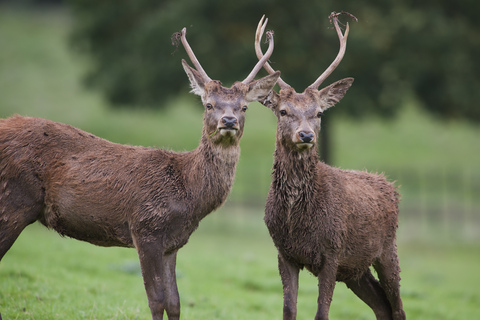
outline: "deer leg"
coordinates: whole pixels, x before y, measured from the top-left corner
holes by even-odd
[[[138,241],[137,239],[136,243],[139,256],[144,283],[153,320],[162,320],[165,310],[169,320],[178,320],[180,316],[180,305],[178,292],[175,275],[176,252],[165,254],[162,241],[158,240]]]
[[[314,320],[328,320],[328,315],[331,302],[336,282],[336,275],[338,266],[336,262],[329,261],[325,261],[324,265],[318,274],[318,285],[319,289],[318,302],[318,307],[316,315]]]
[[[9,179],[5,177],[5,172],[0,171],[0,261],[8,250],[9,250],[20,234],[26,227],[36,221],[42,213],[44,208],[44,193],[40,186],[26,184],[26,182],[19,178],[15,178]]]
[[[377,272],[380,282],[380,284],[385,292],[392,309],[392,316],[394,320],[404,320],[406,317],[400,295],[400,270],[398,257],[395,243],[393,243],[392,247],[384,250],[384,253],[373,266]]]
[[[41,206],[36,206],[24,208],[14,208],[0,201],[0,261],[8,250],[9,250],[20,234],[26,227],[36,221],[38,216],[41,211]]]
[[[298,288],[299,272],[299,268],[285,260],[283,256],[279,252],[278,256],[278,260],[279,272],[281,277],[283,288],[283,297],[284,301],[283,308],[283,320],[292,320],[296,319],[297,310],[296,306],[297,304]]]
[[[350,289],[363,301],[373,310],[375,314],[377,319],[382,320],[392,320],[392,312],[390,304],[384,291],[377,280],[376,280],[370,271],[371,270],[367,270],[360,279],[354,279],[346,281],[345,282],[348,288]]]
[[[178,250],[173,251],[175,252],[164,255],[164,269],[163,276],[165,288],[166,296],[166,302],[165,306],[168,317],[168,319],[179,319],[180,315],[180,302],[176,279],[176,274],[175,270],[176,266],[176,258]]]

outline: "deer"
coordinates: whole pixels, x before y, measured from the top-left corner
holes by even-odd
[[[342,99],[353,82],[354,78],[346,78],[335,82],[322,89],[318,87],[336,68],[344,56],[349,30],[348,22],[344,34],[339,25],[339,13],[332,12],[329,18],[333,22],[340,41],[340,48],[336,58],[326,70],[309,86],[301,94],[280,78],[276,81],[280,88],[278,93],[274,90],[260,103],[273,111],[277,119],[276,138],[271,186],[266,200],[264,220],[278,253],[278,266],[283,288],[283,320],[296,319],[299,271],[305,268],[318,279],[318,303],[315,320],[329,320],[329,312],[336,281],[342,282],[372,309],[378,319],[406,319],[400,295],[400,270],[396,242],[396,231],[398,226],[399,194],[396,187],[382,174],[374,174],[364,171],[344,170],[330,166],[320,161],[315,147],[324,112]],[[255,37],[255,49],[258,59],[264,57],[260,43],[268,20],[263,16],[258,25]],[[270,75],[275,72],[268,62],[264,66]],[[376,270],[379,281],[371,274],[370,265]]]
[[[261,59],[243,81],[235,82],[230,88],[222,86],[221,82],[208,77],[187,41],[185,28],[173,36],[176,40],[180,39],[194,67],[182,59],[182,65],[189,79],[193,94],[200,95],[204,110],[202,135],[198,147],[189,152],[178,152],[154,148],[116,144],[71,126],[39,118],[16,116],[0,120],[0,261],[25,227],[37,221],[64,236],[106,247],[114,246],[135,248],[138,253],[142,275],[152,319],[161,320],[166,312],[168,319],[175,320],[180,318],[180,301],[175,274],[177,251],[184,246],[203,218],[224,203],[231,189],[240,152],[239,143],[244,130],[245,114],[249,103],[264,99],[275,84],[280,72],[253,80],[273,51],[273,37],[269,37],[269,47],[265,58]]]

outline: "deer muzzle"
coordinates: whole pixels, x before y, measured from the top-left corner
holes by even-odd
[[[236,117],[230,116],[223,116],[221,120],[221,125],[220,128],[219,126],[220,134],[224,136],[229,135],[234,135],[237,133],[238,129],[238,121]]]
[[[296,132],[294,141],[298,147],[302,149],[304,148],[308,149],[312,147],[315,143],[316,141],[316,137],[314,132],[312,131],[301,130]]]

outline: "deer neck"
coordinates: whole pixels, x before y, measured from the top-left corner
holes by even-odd
[[[192,152],[186,161],[191,163],[186,163],[186,167],[190,169],[189,179],[191,180],[190,185],[194,185],[196,190],[192,190],[192,192],[198,194],[198,205],[202,212],[208,213],[221,206],[226,199],[232,187],[237,163],[239,159],[240,149],[238,143],[229,146],[212,143],[210,139],[204,134],[201,139],[199,147]]]
[[[198,167],[202,173],[208,173],[207,176],[223,177],[226,178],[232,176],[231,180],[235,171],[236,165],[239,159],[240,152],[240,148],[238,144],[229,145],[215,144],[213,143],[204,135],[198,148],[197,149],[198,157],[202,160],[198,162]],[[217,172],[212,172],[213,168]]]
[[[287,197],[291,201],[295,201],[298,197],[302,197],[305,201],[309,196],[313,195],[313,189],[316,183],[318,157],[315,148],[301,152],[293,151],[277,142],[277,145],[274,156],[272,187],[277,190],[277,194],[282,194]]]

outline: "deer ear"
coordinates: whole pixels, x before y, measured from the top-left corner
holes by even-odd
[[[273,111],[275,111],[274,110],[278,104],[279,98],[279,94],[277,93],[273,90],[271,90],[268,94],[267,96],[260,100],[258,100],[261,104],[267,107]]]
[[[262,100],[266,99],[269,94],[272,90],[276,83],[280,75],[279,70],[277,72],[252,82],[249,85],[248,91],[245,97],[246,101],[249,102],[257,101],[261,102]]]
[[[353,78],[345,78],[334,83],[324,88],[319,91],[320,100],[321,100],[322,109],[325,110],[333,106],[339,102],[344,96],[352,84],[354,80]]]
[[[191,88],[192,88],[191,92],[202,97],[205,91],[204,89],[205,85],[204,81],[198,72],[198,71],[188,65],[188,64],[183,58],[182,60],[182,64],[185,71],[190,81]]]

